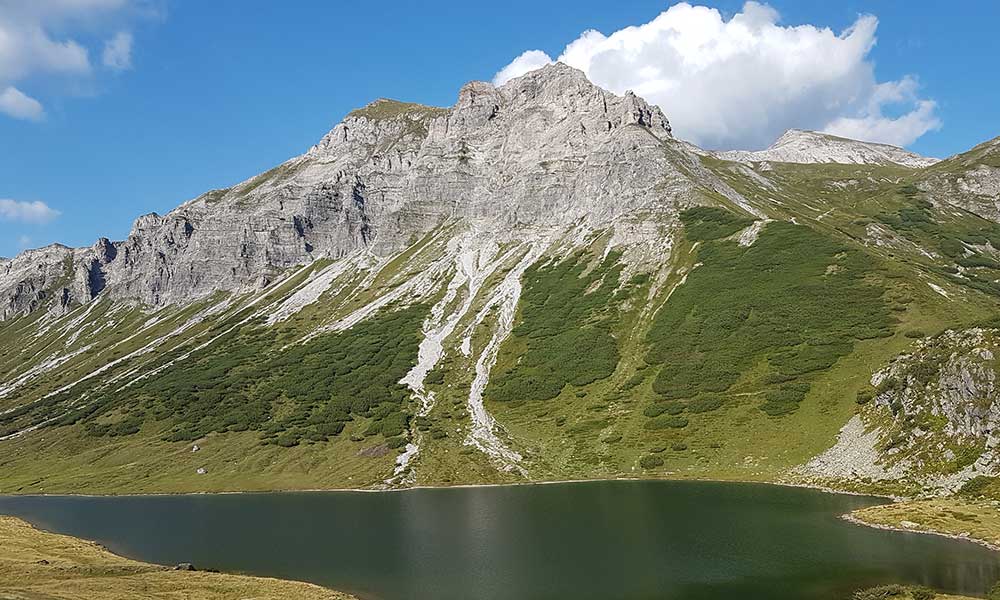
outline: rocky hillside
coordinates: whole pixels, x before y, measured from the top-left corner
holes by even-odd
[[[380,100],[353,112],[304,154],[230,189],[210,191],[163,216],[140,216],[127,239],[77,250],[55,245],[0,262],[0,492],[229,490],[393,486],[647,475],[761,479],[818,479],[838,485],[947,487],[1000,468],[991,448],[992,398],[905,388],[881,389],[882,375],[926,351],[972,353],[964,340],[995,315],[1000,301],[1000,235],[994,143],[929,166],[898,149],[800,132],[783,137],[796,152],[760,158],[711,154],[672,137],[668,118],[640,98],[603,91],[573,69],[557,63],[496,87],[477,81],[463,87],[451,109]],[[938,427],[932,444],[913,416],[928,411]],[[931,462],[920,454],[946,450],[956,458]],[[976,368],[976,378],[993,372],[988,360]]]
[[[352,113],[305,154],[229,189],[211,191],[162,216],[151,214],[138,218],[127,240],[112,244],[102,240],[93,252],[55,248],[20,256],[6,265],[0,276],[0,294],[5,300],[4,319],[28,313],[61,283],[62,310],[91,301],[100,291],[117,300],[134,300],[155,307],[194,300],[216,291],[265,289],[283,269],[324,257],[340,258],[363,248],[377,257],[390,256],[448,220],[475,219],[508,228],[518,225],[559,226],[580,222],[598,227],[655,204],[654,186],[675,185],[678,201],[693,186],[667,158],[662,145],[671,141],[669,123],[659,109],[630,94],[620,98],[590,84],[580,71],[558,64],[498,88],[478,81],[463,87],[454,108],[440,109],[382,99]]]

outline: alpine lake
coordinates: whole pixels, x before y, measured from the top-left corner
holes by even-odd
[[[607,481],[597,482],[411,490],[387,492],[322,492],[110,497],[62,496],[0,496],[0,513],[23,518],[44,529],[97,541],[120,555],[161,564],[191,562],[198,567],[308,581],[375,600],[528,599],[846,599],[858,588],[887,583],[918,583],[952,593],[983,595],[1000,577],[1000,554],[979,545],[937,536],[879,530],[845,522],[841,514],[886,500],[770,485],[673,481]]]

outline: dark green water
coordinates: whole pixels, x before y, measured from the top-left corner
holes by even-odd
[[[157,563],[192,562],[198,566],[311,581],[374,599],[590,599],[627,598],[776,600],[848,598],[857,587],[892,582],[919,583],[954,592],[982,595],[1000,576],[1000,556],[971,543],[924,535],[889,532],[851,525],[836,516],[878,500],[773,486],[692,482],[597,482],[576,484],[427,490],[386,493],[301,493],[103,498],[83,497],[0,497],[0,514],[15,514],[43,528],[99,541],[120,554]]]

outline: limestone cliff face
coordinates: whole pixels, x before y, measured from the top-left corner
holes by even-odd
[[[977,146],[968,152],[950,158],[930,170],[920,186],[935,202],[949,203],[989,220],[1000,223],[1000,138],[996,138]]]
[[[921,342],[912,353],[901,356],[873,377],[872,382],[877,385],[873,407],[889,420],[880,427],[889,462],[902,462],[911,473],[935,474],[937,485],[954,490],[963,482],[978,474],[994,475],[1000,471],[1000,390],[997,380],[997,330],[974,328],[961,331],[948,331],[934,338]]]
[[[232,188],[207,193],[162,216],[151,214],[138,218],[128,238],[97,257],[96,286],[88,286],[75,275],[90,254],[61,247],[21,255],[0,273],[0,293],[5,300],[4,318],[29,311],[50,294],[66,293],[68,302],[85,302],[98,293],[155,306],[186,301],[220,290],[256,289],[267,285],[279,271],[323,256],[338,257],[363,249],[382,256],[395,252],[448,219],[486,220],[500,227],[568,225],[583,222],[597,226],[634,212],[672,206],[692,187],[666,157],[665,144],[687,153],[672,139],[669,122],[661,111],[633,94],[618,96],[592,85],[580,71],[557,63],[497,87],[479,81],[464,85],[453,108],[441,109],[381,99],[350,114],[307,153]],[[70,277],[74,285],[52,292],[61,278]],[[73,268],[66,270],[66,257],[73,256]]]
[[[47,307],[55,314],[63,314],[77,304],[89,302],[105,289],[107,281],[107,267],[115,259],[117,252],[116,246],[107,239],[101,238],[93,247],[74,249],[58,244],[24,252],[13,259],[0,262],[0,297],[4,301],[0,308],[0,321],[25,315],[41,307]]]

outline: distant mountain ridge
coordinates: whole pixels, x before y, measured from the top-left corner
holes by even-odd
[[[767,161],[809,164],[814,163],[864,164],[896,164],[907,167],[920,168],[935,164],[939,159],[924,157],[892,145],[853,140],[819,132],[796,129],[790,129],[781,136],[768,149],[757,151],[725,151],[715,153],[719,158],[742,162],[758,162]]]

